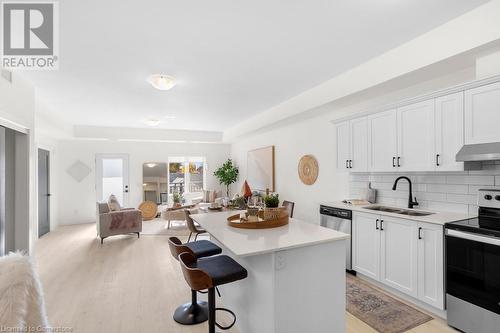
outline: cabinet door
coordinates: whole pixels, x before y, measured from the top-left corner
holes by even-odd
[[[466,144],[474,144],[496,142],[500,142],[500,131],[497,129],[500,122],[500,82],[465,91],[465,140]]]
[[[402,171],[430,171],[435,169],[435,162],[434,145],[435,137],[434,114],[434,100],[430,100],[398,108],[398,159],[398,169]]]
[[[353,229],[352,233],[353,237],[353,266],[355,271],[377,280],[379,279],[380,251],[380,233],[378,229],[378,221],[381,217],[375,214],[353,213]]]
[[[435,105],[436,145],[436,150],[435,163],[437,171],[449,171],[464,170],[463,162],[456,162],[456,155],[464,144],[464,94],[462,92],[435,99]]]
[[[395,171],[396,167],[393,163],[397,155],[397,115],[396,110],[391,110],[371,115],[367,117],[368,131],[368,167],[370,171]]]
[[[381,231],[381,260],[380,281],[385,284],[409,295],[417,297],[418,293],[417,252],[417,242],[418,238],[417,227],[417,222],[406,220],[382,216]]]
[[[444,254],[443,249],[443,227],[439,225],[424,223],[419,223],[419,230],[420,236],[418,242],[418,299],[440,309],[444,309],[444,287],[443,258]]]
[[[368,163],[367,161],[368,157],[368,140],[367,125],[367,121],[365,117],[356,119],[350,121],[350,128],[351,156],[352,163],[351,164],[351,171],[358,172],[362,172],[367,171]]]
[[[350,160],[350,127],[349,120],[348,121],[336,124],[337,156],[337,170],[348,170],[348,160]]]

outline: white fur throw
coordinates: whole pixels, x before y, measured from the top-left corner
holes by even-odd
[[[10,253],[8,256],[0,257],[0,327],[15,328],[22,328],[41,327],[46,328],[48,325],[40,282],[32,264],[30,257],[17,253]]]

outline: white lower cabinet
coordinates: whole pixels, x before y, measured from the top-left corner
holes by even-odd
[[[356,271],[388,286],[422,301],[439,309],[444,309],[443,252],[443,227],[438,225],[391,217],[372,214],[353,212],[353,266]]]
[[[355,213],[355,217],[353,220],[353,227],[352,234],[357,236],[353,238],[353,266],[355,271],[374,279],[379,280],[380,268],[380,243],[379,220],[376,221],[373,214]]]
[[[412,221],[388,217],[380,217],[381,223],[380,232],[381,236],[380,248],[381,246],[380,256],[381,260],[380,275],[380,281],[400,291],[415,297],[418,295],[417,256],[417,228],[416,223]]]
[[[419,223],[418,260],[418,298],[422,301],[435,307],[440,309],[444,309],[444,250],[443,227],[439,225],[424,223]]]

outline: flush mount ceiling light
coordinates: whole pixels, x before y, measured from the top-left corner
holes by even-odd
[[[155,163],[149,163],[145,164],[150,168],[153,168],[157,166],[157,164]]]
[[[155,88],[159,90],[165,90],[163,91],[169,90],[175,86],[176,84],[176,80],[174,77],[166,75],[160,74],[153,74],[148,78],[148,82]]]
[[[151,118],[149,119],[144,120],[144,123],[149,126],[154,127],[155,127],[159,125],[161,121],[159,119]]]

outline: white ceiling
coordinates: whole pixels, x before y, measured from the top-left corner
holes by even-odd
[[[264,111],[353,67],[397,46],[488,1],[486,0],[268,0],[241,1],[229,0],[196,1],[148,0],[138,1],[110,0],[60,1],[60,70],[52,72],[25,72],[35,84],[41,100],[53,116],[69,124],[99,126],[132,127],[148,127],[142,121],[148,118],[164,119],[159,128],[222,131],[255,114]],[[159,72],[175,76],[179,84],[170,91],[155,91],[146,81],[148,75]]]

